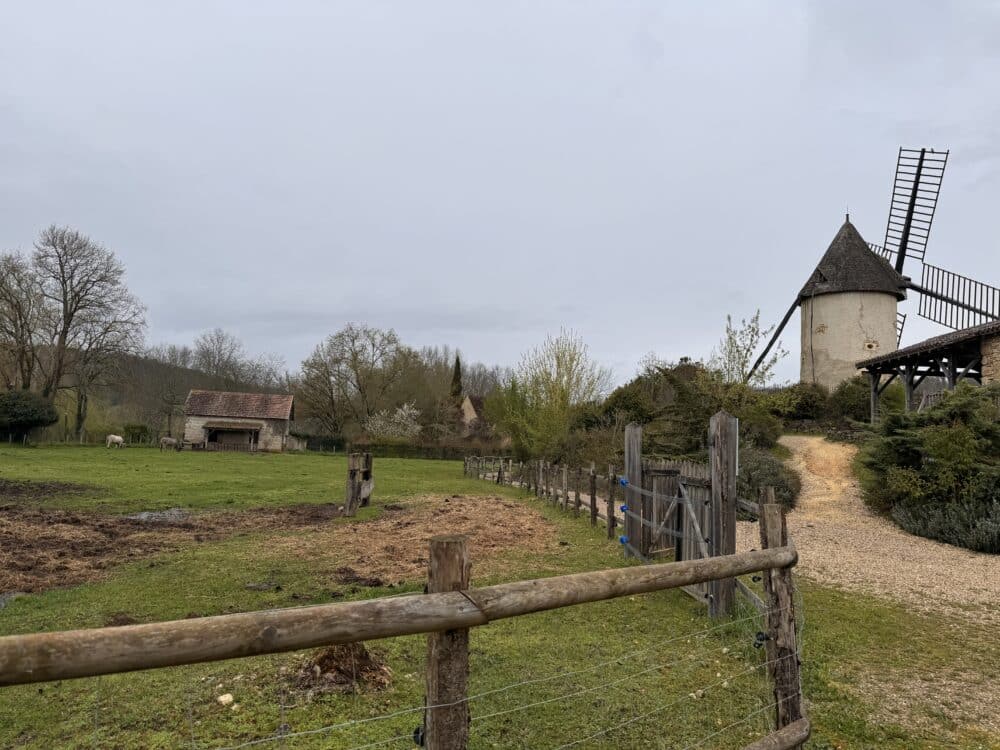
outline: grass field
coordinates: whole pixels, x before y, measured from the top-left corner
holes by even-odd
[[[343,458],[320,455],[259,456],[81,448],[0,449],[0,479],[88,485],[0,499],[0,506],[36,505],[44,513],[71,512],[74,519],[177,507],[216,521],[212,536],[181,530],[150,555],[139,549],[130,561],[86,569],[84,582],[11,599],[0,612],[0,634],[104,625],[124,618],[139,622],[398,594],[423,588],[420,561],[427,529],[469,531],[476,584],[623,565],[620,549],[586,523],[511,490],[465,479],[457,462],[376,460],[376,505],[359,517],[282,526],[279,515],[260,525],[235,522],[258,511],[341,500],[346,466]],[[665,592],[496,622],[472,632],[471,694],[491,693],[473,701],[472,748],[554,748],[618,726],[579,747],[634,748],[739,747],[766,732],[770,696],[761,669],[762,654],[751,646],[760,622],[748,611],[722,627],[708,620],[701,607],[681,592]],[[395,716],[258,746],[300,748],[414,747],[407,738],[422,719],[424,637],[409,637],[369,643],[370,650],[392,670],[386,688],[363,684],[352,691],[324,693],[303,684],[301,669],[311,654],[297,653],[50,684],[0,689],[0,747],[227,747],[273,735],[282,724],[295,733],[391,713]],[[978,686],[989,684],[1000,666],[996,635],[957,620],[918,615],[874,599],[801,582],[804,692],[816,727],[812,748],[997,748],[1000,742],[983,727],[981,716],[997,707],[977,703]],[[9,527],[0,525],[0,552],[9,567],[20,564]],[[343,578],[345,567],[381,578],[361,586]],[[231,533],[219,533],[219,517],[233,520]],[[237,708],[221,706],[216,697],[230,693]],[[61,516],[52,529],[68,526]]]

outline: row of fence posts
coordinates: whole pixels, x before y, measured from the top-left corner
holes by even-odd
[[[578,468],[572,471],[566,466],[543,460],[516,463],[511,458],[487,456],[483,457],[474,456],[465,458],[464,471],[465,476],[491,481],[499,485],[518,486],[530,493],[576,515],[581,515],[585,492],[588,499],[590,525],[596,526],[599,519],[606,521],[607,537],[613,540],[618,524],[615,513],[615,489],[619,481],[614,466],[609,464],[607,476],[602,477],[597,473],[595,464],[591,463],[588,471]],[[598,480],[606,479],[605,506],[603,516],[598,503]]]
[[[672,548],[675,560],[731,555],[736,553],[738,446],[738,419],[721,410],[710,418],[708,431],[709,463],[696,477],[661,463],[643,461],[642,452],[642,426],[633,423],[626,426],[624,437],[624,471],[620,478],[612,465],[608,467],[604,517],[609,540],[616,535],[616,486],[621,485],[623,527],[619,539],[627,555],[647,561]],[[517,462],[508,457],[488,456],[465,458],[465,474],[503,485],[516,485],[568,511],[580,515],[584,470],[543,461]],[[728,615],[733,609],[738,582],[731,578],[712,582],[689,592],[706,603],[713,618]],[[591,464],[588,474],[591,524],[596,525],[599,516],[595,467]],[[674,542],[671,548],[657,549],[668,536]]]

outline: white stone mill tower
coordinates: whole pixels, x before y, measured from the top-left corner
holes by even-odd
[[[799,294],[798,300],[801,316],[801,349],[800,378],[802,382],[820,384],[831,390],[841,382],[857,375],[856,362],[897,349],[897,303],[906,297],[907,281],[884,259],[872,251],[848,217]]]

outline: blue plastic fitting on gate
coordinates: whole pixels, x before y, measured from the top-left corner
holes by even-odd
[[[628,536],[623,535],[619,537],[619,542],[623,545],[627,544],[629,540]]]
[[[628,485],[628,479],[624,477],[621,477],[619,481],[621,486],[623,486],[623,487]]]
[[[627,512],[628,510],[628,506],[625,504],[624,504],[620,506],[620,510],[623,512]]]

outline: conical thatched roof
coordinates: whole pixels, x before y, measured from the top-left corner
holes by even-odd
[[[906,284],[902,276],[884,259],[874,253],[851,222],[846,220],[800,293],[799,300],[823,294],[862,291],[882,292],[895,295],[899,299],[904,299]]]

